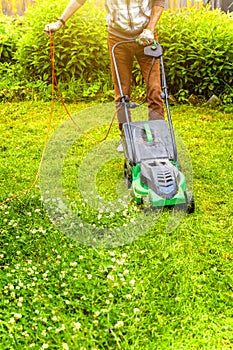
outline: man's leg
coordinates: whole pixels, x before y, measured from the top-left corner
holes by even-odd
[[[117,46],[114,51],[120,79],[121,83],[122,89],[124,96],[128,96],[130,99],[131,87],[132,69],[134,56],[134,52],[133,48],[132,43],[128,43]],[[115,99],[118,119],[119,129],[122,130],[122,124],[126,121],[125,110],[124,106],[122,106],[120,92],[116,75],[112,57],[112,47],[118,42],[122,41],[123,39],[117,37],[110,34],[108,36],[108,47],[110,55],[112,77],[114,85]],[[129,119],[130,117],[130,111],[129,113]]]
[[[159,61],[160,60],[156,59],[152,68],[152,57],[148,56],[144,54],[144,47],[138,45],[136,56],[140,66],[143,77],[147,87],[148,116],[149,120],[155,120],[164,119],[164,105],[163,100],[161,96],[161,87],[160,70],[160,66]]]

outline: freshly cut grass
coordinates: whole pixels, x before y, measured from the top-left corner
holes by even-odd
[[[233,349],[233,320],[232,316],[233,298],[232,264],[233,224],[232,183],[232,141],[233,119],[231,114],[204,107],[176,106],[171,109],[175,129],[184,142],[192,161],[196,210],[193,215],[186,215],[175,230],[167,233],[166,228],[170,215],[170,211],[165,211],[148,231],[130,244],[109,248],[98,248],[82,245],[64,235],[49,219],[41,198],[40,190],[37,186],[29,193],[1,206],[0,225],[0,237],[1,251],[0,256],[1,276],[0,281],[1,349],[113,349],[147,350],[162,349]],[[50,104],[25,102],[17,104],[1,104],[0,145],[0,197],[2,201],[29,187],[37,172],[47,131]],[[81,203],[75,175],[82,159],[96,144],[82,135],[67,154],[63,170],[65,194],[70,201]],[[113,200],[116,195],[115,188],[122,175],[122,159],[105,163],[97,175],[97,188],[102,198]],[[96,217],[87,207],[81,205],[79,214],[97,226],[113,224],[120,226],[134,218],[134,212],[129,211],[115,217],[114,224],[100,212]],[[103,125],[94,127],[96,115],[90,115],[92,135],[100,138],[105,134],[109,116],[103,116]],[[51,130],[51,134],[67,117],[60,105],[56,103]],[[87,105],[69,105],[72,115],[83,110]],[[118,139],[118,127],[114,124],[108,140]],[[141,229],[135,225],[135,231]]]

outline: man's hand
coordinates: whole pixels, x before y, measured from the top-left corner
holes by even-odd
[[[57,22],[54,22],[46,25],[44,29],[45,34],[48,36],[52,35],[55,32],[60,29],[63,24],[62,21],[58,20]]]
[[[152,44],[154,40],[154,32],[148,29],[144,29],[142,33],[139,35],[138,40],[139,44],[143,46],[146,46]]]

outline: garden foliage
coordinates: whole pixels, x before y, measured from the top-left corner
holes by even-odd
[[[220,10],[210,11],[206,9],[202,11],[193,10],[189,13],[184,12],[179,14],[164,12],[163,17],[158,26],[158,34],[162,45],[164,49],[164,57],[168,75],[170,91],[176,93],[183,89],[190,93],[200,94],[208,96],[214,93],[218,95],[221,94],[230,94],[233,98],[233,89],[231,88],[233,80],[233,49],[232,45],[233,29],[233,18],[229,14],[221,13]]]
[[[233,29],[233,18],[228,14],[222,13],[218,10],[211,11],[207,9],[200,11],[194,10],[188,12],[174,13],[164,11],[157,28],[159,39],[164,51],[164,59],[169,90],[174,96],[188,96],[192,93],[207,98],[214,94],[224,97],[225,101],[231,102],[233,98],[232,82],[233,76],[233,49],[232,45]],[[102,6],[98,7],[90,0],[80,9],[54,37],[55,47],[55,60],[56,76],[65,99],[74,100],[84,97],[111,96],[112,85],[109,64],[109,56],[107,48],[107,32],[105,18],[105,11]],[[55,2],[51,0],[40,0],[34,8],[30,8],[24,18],[12,22],[9,30],[9,18],[2,18],[0,30],[3,37],[1,52],[0,72],[4,78],[0,85],[0,98],[6,98],[10,99],[17,97],[17,93],[24,91],[23,97],[32,98],[32,91],[38,96],[49,99],[51,82],[50,41],[44,33],[44,26],[57,18],[63,11],[67,3],[66,0]],[[144,89],[137,64],[133,74],[133,85],[140,89]],[[22,25],[16,26],[19,21]],[[14,36],[10,35],[14,30]]]

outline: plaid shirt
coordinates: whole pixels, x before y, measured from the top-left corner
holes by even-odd
[[[150,18],[151,12],[153,6],[159,6],[164,7],[165,3],[165,0],[105,0],[105,6],[107,11],[107,15],[106,19],[108,24],[108,29],[109,33],[126,38],[137,36],[146,27],[148,23]]]

